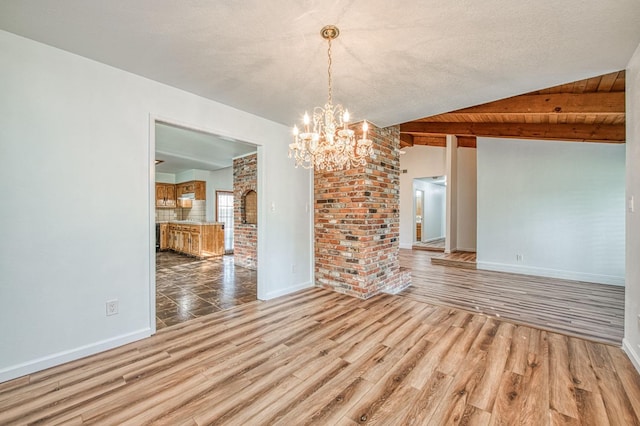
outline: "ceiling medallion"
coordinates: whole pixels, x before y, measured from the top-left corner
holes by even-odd
[[[364,166],[368,157],[372,157],[374,153],[371,140],[367,138],[368,127],[367,122],[363,121],[361,139],[357,138],[354,131],[350,129],[348,125],[350,117],[348,110],[339,104],[334,106],[332,102],[331,41],[339,36],[339,29],[331,24],[322,28],[320,35],[328,41],[328,99],[324,107],[315,107],[311,119],[306,111],[303,120],[303,126],[301,130],[294,126],[293,131],[294,142],[289,145],[289,158],[294,158],[296,167],[301,166],[308,169],[314,168],[319,171],[331,171],[347,169],[353,167]]]

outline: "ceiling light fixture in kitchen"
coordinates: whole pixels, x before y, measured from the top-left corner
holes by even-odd
[[[354,131],[349,128],[350,113],[339,104],[334,106],[332,102],[331,41],[339,36],[339,29],[331,24],[322,28],[321,36],[328,41],[328,99],[324,107],[315,107],[311,118],[306,111],[303,120],[303,126],[301,130],[295,125],[293,130],[294,142],[289,145],[289,158],[294,158],[296,167],[301,166],[308,169],[314,168],[319,171],[330,171],[346,169],[353,167],[364,166],[368,157],[372,157],[374,153],[371,140],[367,138],[368,124],[364,120],[362,127],[362,137],[358,139]]]

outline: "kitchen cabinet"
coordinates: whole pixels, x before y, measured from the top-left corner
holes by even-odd
[[[201,258],[212,256],[220,256],[224,254],[224,225],[220,223],[188,224],[180,223],[170,223],[168,226],[168,248],[174,251]]]
[[[160,225],[160,250],[167,250],[169,247],[169,224],[167,223],[163,223],[161,224]]]
[[[206,200],[206,182],[194,180],[195,181],[190,181],[176,184],[176,198],[181,198],[184,194],[193,193],[195,196],[195,200]]]
[[[176,187],[174,184],[160,183],[156,183],[156,207],[163,208],[174,208],[177,206],[176,201]]]

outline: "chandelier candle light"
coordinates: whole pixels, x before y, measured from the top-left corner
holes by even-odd
[[[295,158],[296,167],[301,166],[308,169],[313,168],[319,171],[330,171],[347,169],[366,165],[366,157],[373,157],[374,153],[371,140],[367,138],[368,124],[364,121],[362,127],[362,139],[357,139],[355,132],[348,127],[350,117],[348,111],[339,104],[334,106],[332,102],[331,47],[331,41],[339,36],[339,31],[337,27],[330,25],[321,29],[321,36],[328,41],[328,99],[324,107],[314,107],[312,119],[305,111],[302,132],[295,125],[293,129],[294,142],[289,145],[289,158]]]

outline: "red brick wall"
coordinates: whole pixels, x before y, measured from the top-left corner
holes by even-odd
[[[253,270],[257,269],[257,224],[250,224],[244,223],[245,214],[244,197],[250,190],[257,191],[257,154],[250,155],[233,160],[233,181],[234,203],[234,261],[236,265],[248,268]]]
[[[315,276],[317,285],[361,298],[367,298],[382,292],[397,292],[410,284],[410,275],[399,268],[399,153],[399,126],[380,129],[370,126],[369,137],[373,140],[376,157],[365,166],[336,172],[315,172],[314,178],[315,206]]]

